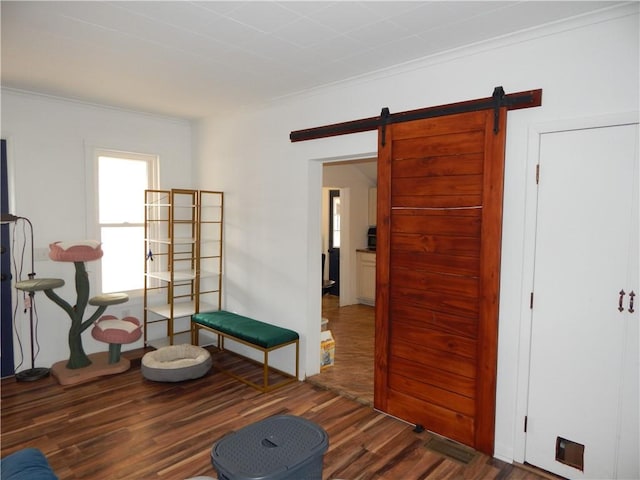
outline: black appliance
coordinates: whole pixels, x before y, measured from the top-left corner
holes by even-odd
[[[371,250],[376,250],[376,228],[377,227],[373,226],[369,228],[367,234],[367,248]]]

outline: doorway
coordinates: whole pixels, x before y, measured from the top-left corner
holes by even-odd
[[[377,168],[377,159],[369,157],[364,159],[329,162],[323,163],[321,206],[321,225],[323,250],[328,253],[330,232],[334,230],[330,226],[330,208],[338,194],[329,194],[333,190],[338,190],[340,201],[339,240],[340,244],[339,279],[340,290],[337,295],[328,294],[322,296],[322,315],[329,323],[322,328],[331,331],[336,343],[336,349],[334,365],[307,379],[312,383],[335,391],[369,405],[373,405],[373,357],[374,335],[374,307],[358,303],[356,292],[357,281],[356,276],[357,266],[356,251],[367,247],[367,233],[369,226],[369,190],[376,184]],[[329,259],[327,255],[327,266],[323,273],[325,279],[329,279]]]

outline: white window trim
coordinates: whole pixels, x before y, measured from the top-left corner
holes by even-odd
[[[98,171],[99,173],[98,162],[100,156],[120,157],[128,159],[149,161],[149,188],[160,188],[160,160],[158,154],[136,152],[126,149],[111,148],[92,145],[85,145],[86,170],[85,175],[86,181],[85,185],[86,213],[86,239],[100,240],[99,208],[98,195],[99,184]],[[87,268],[92,292],[102,292],[102,260],[91,263]],[[143,297],[144,289],[126,291],[130,298]],[[140,202],[144,203],[144,198],[140,197]]]

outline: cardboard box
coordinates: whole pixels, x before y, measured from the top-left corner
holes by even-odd
[[[326,330],[321,332],[321,341],[320,364],[321,370],[331,367],[334,363],[335,357],[335,342],[332,335],[331,330]]]

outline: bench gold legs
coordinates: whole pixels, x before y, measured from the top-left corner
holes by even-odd
[[[250,347],[254,348],[263,352],[263,359],[262,384],[253,381],[245,377],[239,375],[228,369],[222,368],[219,363],[216,365],[214,357],[214,364],[219,370],[236,379],[264,393],[294,382],[298,380],[299,374],[299,339],[269,348],[265,348],[208,327],[199,324],[195,322],[191,322],[191,342],[194,346],[199,344],[199,333],[201,329],[217,334],[217,348],[225,352],[224,339],[228,338],[234,341]],[[269,365],[269,352],[286,347],[295,343],[295,376],[283,371],[275,368]],[[276,373],[285,378],[273,384],[269,384],[269,373]],[[242,355],[232,352],[237,355],[242,357],[251,362],[259,365],[259,363]]]

